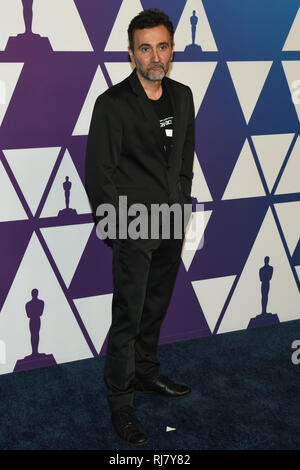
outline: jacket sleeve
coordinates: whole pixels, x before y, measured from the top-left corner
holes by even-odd
[[[113,181],[113,175],[118,163],[121,150],[122,134],[122,123],[114,100],[107,94],[101,94],[97,99],[94,106],[88,136],[86,150],[85,173],[85,186],[93,211],[95,219],[99,220],[95,214],[98,206],[103,203],[111,203],[115,208],[118,220],[118,195],[117,190]]]
[[[195,146],[195,114],[193,98],[192,92],[190,88],[188,88],[189,92],[188,124],[185,139],[183,150],[181,171],[180,172],[180,178],[181,190],[184,196],[191,202],[191,190],[193,174],[193,165]]]

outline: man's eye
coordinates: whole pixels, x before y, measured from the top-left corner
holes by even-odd
[[[143,52],[147,52],[149,49],[150,48],[144,47],[142,49]]]

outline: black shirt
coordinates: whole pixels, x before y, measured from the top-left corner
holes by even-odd
[[[150,100],[158,117],[164,141],[165,141],[165,146],[166,158],[168,158],[169,153],[172,140],[173,132],[173,111],[171,102],[166,88],[162,80],[162,93],[161,97],[157,100]]]

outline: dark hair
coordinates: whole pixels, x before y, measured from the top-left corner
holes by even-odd
[[[174,29],[173,25],[168,15],[164,12],[156,8],[151,8],[142,11],[136,16],[132,19],[129,25],[128,30],[129,47],[133,52],[134,48],[133,37],[134,31],[138,29],[151,28],[156,26],[163,25],[167,28],[170,34],[171,42],[171,46],[173,45]]]

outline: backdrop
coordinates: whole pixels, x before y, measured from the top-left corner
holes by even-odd
[[[131,18],[144,9],[157,6],[168,13],[175,27],[175,57],[169,76],[190,86],[193,92],[196,115],[196,142],[192,191],[193,202],[204,203],[203,228],[197,232],[200,249],[188,250],[183,247],[181,264],[171,302],[161,330],[160,344],[273,324],[300,318],[300,177],[300,150],[299,127],[300,105],[300,16],[298,0],[143,0],[0,0],[0,256],[0,374],[105,355],[107,333],[111,322],[112,280],[112,250],[97,237],[84,185],[85,148],[92,110],[97,96],[130,74],[131,70],[127,48],[127,28]],[[193,221],[203,216],[194,204]]]

